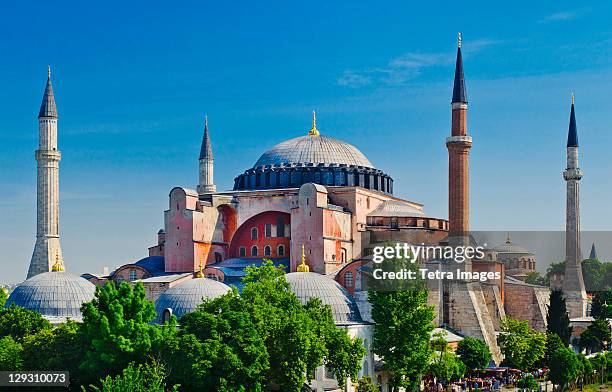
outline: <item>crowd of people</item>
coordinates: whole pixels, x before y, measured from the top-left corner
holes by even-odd
[[[545,368],[539,369],[529,373],[521,372],[520,370],[508,368],[491,368],[484,371],[476,377],[466,377],[450,383],[434,378],[429,378],[424,381],[424,390],[431,392],[462,392],[478,390],[486,392],[493,392],[516,387],[518,382],[530,374],[536,381],[545,379],[547,371]]]

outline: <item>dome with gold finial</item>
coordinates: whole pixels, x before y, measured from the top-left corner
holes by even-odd
[[[62,261],[56,256],[56,262],[53,266],[51,271],[36,275],[19,284],[11,293],[5,305],[7,307],[14,305],[38,312],[52,323],[62,323],[69,319],[78,321],[82,320],[81,305],[94,299],[95,295],[95,285],[83,278],[66,272]]]
[[[289,188],[297,187],[309,182],[332,186],[358,186],[392,194],[392,178],[374,166],[366,156],[356,147],[348,143],[322,134],[317,125],[316,114],[313,110],[311,129],[304,135],[281,142],[263,153],[252,167],[239,176],[235,178],[234,190]]]

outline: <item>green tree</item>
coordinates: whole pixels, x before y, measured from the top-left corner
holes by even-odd
[[[14,304],[9,307],[0,309],[0,337],[10,336],[18,342],[21,342],[25,337],[36,333],[42,330],[51,328],[51,324],[45,319],[44,319],[40,313],[16,306]]]
[[[547,286],[549,285],[549,281],[546,277],[542,277],[537,271],[533,271],[533,272],[528,273],[526,277],[525,278],[525,283],[537,285]]]
[[[591,311],[591,315],[596,318],[612,318],[612,289],[608,289],[604,291],[599,291],[594,294],[592,302]],[[608,263],[608,264],[612,265],[612,263]],[[612,276],[610,278],[612,281]]]
[[[89,391],[96,392],[155,392],[178,391],[178,384],[167,389],[165,380],[166,374],[165,368],[158,362],[149,363],[136,365],[132,362],[124,369],[121,374],[114,377],[108,376],[101,381],[101,386],[90,385]],[[82,391],[87,391],[84,387]]]
[[[466,371],[466,366],[454,353],[446,351],[439,355],[435,355],[429,366],[429,373],[434,376],[439,380],[449,382],[457,379],[463,377]]]
[[[556,352],[557,350],[568,347],[568,345],[564,344],[559,336],[555,333],[548,332],[546,336],[546,350],[543,365],[550,367],[551,362],[552,358],[552,354]]]
[[[76,385],[81,381],[79,377],[80,372],[79,367],[84,358],[86,345],[80,332],[80,323],[69,321],[50,329],[44,329],[32,335],[25,337],[23,341],[23,346],[24,370],[55,370],[60,369],[69,371],[71,379],[71,384]]]
[[[572,330],[567,310],[565,298],[560,290],[552,290],[550,296],[550,303],[547,312],[547,332],[556,334],[566,346],[570,341]]]
[[[551,364],[548,376],[549,380],[554,384],[559,385],[562,391],[564,391],[569,383],[577,378],[580,373],[580,363],[578,358],[572,350],[568,348],[561,348],[552,353],[551,358]]]
[[[588,349],[594,351],[598,351],[607,348],[607,345],[610,344],[612,338],[608,321],[602,318],[597,318],[580,334],[580,345],[582,349]]]
[[[8,292],[6,288],[2,287],[0,287],[0,308],[3,308],[5,305],[8,298]]]
[[[21,344],[13,339],[11,336],[5,336],[0,339],[0,371],[15,371],[22,370],[23,366],[23,348]]]
[[[88,344],[85,355],[85,359],[80,367],[85,375],[97,378],[101,375],[116,375],[131,362],[144,363],[151,352],[155,340],[159,338],[160,328],[149,324],[155,316],[154,304],[147,300],[142,282],[133,286],[124,282],[118,288],[111,282],[107,282],[104,286],[96,288],[95,298],[91,302],[84,304],[82,308],[83,320],[83,338]]]
[[[372,380],[369,376],[362,376],[358,381],[357,391],[360,392],[379,392],[378,386],[373,383]]]
[[[516,320],[506,317],[502,322],[500,334],[498,338],[498,342],[505,358],[504,362],[509,366],[518,368],[525,371],[531,368],[536,362],[544,357],[546,345],[546,335],[530,328],[527,321],[522,321]]]
[[[263,340],[257,331],[243,302],[235,290],[221,297],[206,301],[194,312],[184,315],[181,319],[181,328],[177,336],[165,340],[165,350],[163,355],[167,360],[172,370],[170,381],[182,384],[186,390],[215,391],[261,391],[264,387],[269,366],[268,354]]]
[[[373,352],[380,356],[384,364],[384,369],[392,373],[391,385],[395,387],[404,387],[410,390],[416,390],[423,374],[427,371],[431,354],[430,335],[433,328],[432,322],[435,316],[433,307],[427,304],[428,292],[422,281],[412,281],[409,286],[393,287],[388,281],[389,287],[382,287],[377,290],[369,290],[369,300],[372,305],[372,317],[375,323],[372,348]],[[418,267],[407,260],[400,259],[384,260],[380,268],[389,271],[398,271],[402,269],[414,270]]]
[[[517,386],[520,390],[525,391],[533,391],[537,389],[538,387],[538,383],[535,379],[533,375],[529,373],[527,373],[517,382]]]
[[[612,288],[612,263],[599,261],[594,259],[587,259],[581,262],[584,281],[586,290],[591,293],[593,292],[602,291]],[[556,263],[552,263],[547,270],[546,276],[549,280],[553,274],[558,275],[563,275],[565,268],[565,262],[560,262]]]
[[[490,363],[492,356],[488,347],[484,341],[470,337],[466,337],[458,343],[457,351],[456,352],[459,356],[461,360],[465,365],[469,372],[473,372],[477,370],[486,368]]]
[[[244,279],[245,286],[240,297],[247,308],[257,330],[264,341],[269,357],[270,366],[268,376],[269,381],[284,391],[299,391],[307,379],[312,378],[315,368],[326,363],[342,383],[344,375],[355,375],[363,355],[361,339],[349,339],[344,330],[341,335],[336,331],[330,307],[321,305],[319,300],[313,298],[304,306],[290,289],[282,270],[274,267],[270,261],[265,261],[260,268],[246,268],[247,275]],[[320,314],[316,319],[314,314]]]

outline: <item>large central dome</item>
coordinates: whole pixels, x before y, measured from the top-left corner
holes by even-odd
[[[280,143],[265,152],[257,161],[254,166],[235,178],[234,190],[253,190],[264,189],[297,188],[306,183],[314,183],[326,186],[352,186],[375,190],[392,195],[393,181],[391,177],[375,167],[360,150],[348,143],[326,136],[321,136],[316,126],[316,119],[313,111],[313,120],[312,127],[307,136],[296,137]]]
[[[253,168],[269,165],[298,164],[323,164],[327,165],[332,164],[345,164],[351,166],[360,166],[370,168],[375,168],[364,154],[351,144],[327,136],[313,135],[308,135],[294,138],[280,143],[271,148],[262,155],[255,164]]]

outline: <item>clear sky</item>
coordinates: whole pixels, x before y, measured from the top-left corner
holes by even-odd
[[[204,114],[208,114],[215,156],[217,188],[231,189],[234,177],[252,165],[263,151],[282,140],[306,134],[310,126],[310,111],[316,109],[321,133],[350,142],[362,150],[374,164],[394,177],[396,195],[425,204],[428,215],[447,217],[447,152],[443,142],[450,130],[450,105],[457,30],[462,32],[469,107],[469,132],[475,140],[471,154],[472,228],[500,230],[562,230],[564,226],[565,183],[562,179],[571,92],[575,91],[582,167],[585,175],[581,183],[582,223],[586,230],[608,230],[612,221],[610,172],[612,64],[612,3],[605,1],[508,2],[357,2],[353,1],[291,2],[165,2],[23,2],[0,4],[0,231],[0,281],[18,281],[25,276],[35,240],[35,207],[37,114],[45,83],[47,64],[51,64],[54,88],[60,116],[59,128],[62,246],[67,267],[75,273],[98,272],[144,257],[162,223],[170,189],[175,186],[195,187]]]

